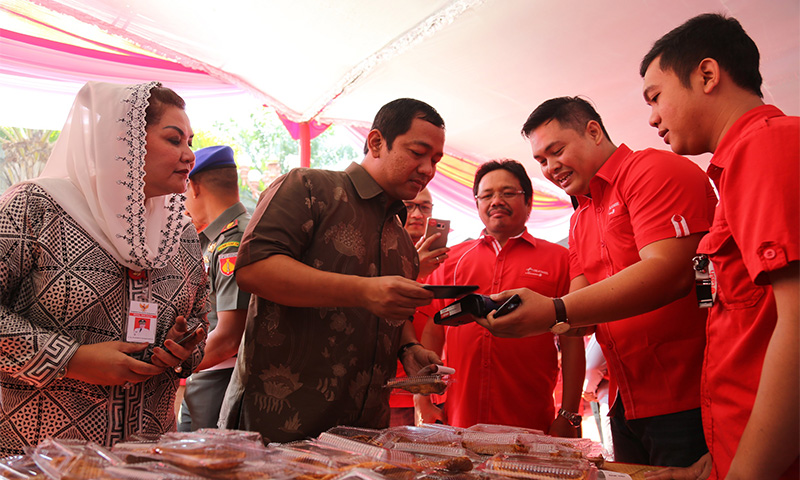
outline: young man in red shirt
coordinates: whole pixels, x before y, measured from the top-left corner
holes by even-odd
[[[714,154],[707,172],[718,188],[720,200],[710,232],[703,239],[696,251],[709,257],[717,283],[715,298],[709,314],[702,389],[704,431],[710,452],[690,469],[666,472],[653,478],[710,479],[798,479],[798,447],[800,435],[798,321],[798,261],[800,257],[800,187],[800,119],[784,115],[777,107],[763,104],[758,48],[736,19],[708,13],[691,19],[659,39],[641,62],[640,73],[644,80],[644,98],[652,110],[649,122],[675,153],[694,155],[709,152]]]
[[[607,360],[611,379],[612,431],[616,461],[665,466],[689,466],[707,452],[702,431],[699,390],[706,312],[698,310],[692,292],[691,260],[701,236],[710,228],[716,197],[706,176],[693,162],[669,152],[650,149],[634,152],[623,144],[617,147],[610,139],[599,115],[589,103],[579,97],[561,97],[546,101],[532,112],[522,129],[530,141],[534,159],[540,163],[544,176],[578,200],[579,205],[570,221],[570,291],[562,297],[540,295],[529,290],[510,291],[497,299],[519,292],[523,304],[509,315],[481,322],[496,334],[522,336],[549,330],[562,333],[570,328],[597,324],[597,338]]]

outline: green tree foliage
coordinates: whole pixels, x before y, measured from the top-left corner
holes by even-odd
[[[2,148],[0,154],[0,194],[12,185],[20,181],[37,177],[45,166],[59,133],[58,131],[29,129],[16,127],[0,127],[0,144]]]
[[[240,170],[252,168],[248,175],[250,181],[240,177],[241,197],[246,206],[253,207],[258,193],[264,190],[276,175],[287,173],[291,168],[299,166],[300,148],[299,142],[293,139],[274,111],[264,106],[256,109],[244,118],[230,118],[226,120],[215,122],[212,128],[196,131],[192,147],[197,149],[215,145],[230,145],[234,150]],[[334,125],[311,141],[311,152],[310,167],[315,168],[336,168],[360,158],[359,151],[355,142],[344,129],[337,130]],[[278,169],[273,167],[277,163]]]
[[[229,145],[234,149],[237,162],[240,167],[240,186],[242,200],[250,209],[254,208],[258,196],[276,176],[287,172],[292,168],[299,166],[300,146],[298,141],[293,140],[273,109],[259,107],[243,118],[231,118],[217,122],[211,128],[196,131],[193,141],[193,149],[216,145]],[[59,131],[37,130],[14,127],[0,127],[0,168],[0,193],[14,183],[38,176],[48,159]],[[337,169],[361,158],[360,148],[346,130],[333,126],[311,141],[311,167]]]

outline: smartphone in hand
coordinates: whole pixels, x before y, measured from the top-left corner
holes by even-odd
[[[446,247],[448,234],[450,229],[450,221],[433,218],[429,218],[426,228],[425,237],[426,239],[436,233],[441,233],[441,236],[438,238],[430,245],[429,250],[434,250]]]
[[[202,328],[202,323],[198,323],[187,331],[184,335],[177,340],[174,341],[178,344],[182,346],[194,337],[198,329]]]
[[[494,317],[496,318],[504,315],[514,310],[519,306],[521,302],[520,298],[518,294],[514,294],[513,296],[506,300],[503,304],[499,306],[495,312]]]

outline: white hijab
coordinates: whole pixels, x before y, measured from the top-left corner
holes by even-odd
[[[144,169],[146,149],[145,114],[151,89],[159,84],[155,82],[136,85],[122,85],[89,81],[78,93],[63,129],[42,174],[31,181],[45,189],[99,244],[121,264],[135,271],[164,267],[173,255],[177,254],[180,236],[188,220],[183,213],[184,196],[178,193],[144,200]]]

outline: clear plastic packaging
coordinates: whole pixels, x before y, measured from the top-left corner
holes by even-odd
[[[46,477],[43,471],[35,463],[29,455],[18,455],[0,458],[0,478],[11,480],[20,480],[45,479]]]
[[[113,478],[104,472],[105,467],[123,465],[122,460],[104,448],[92,442],[85,442],[69,440],[56,440],[49,437],[35,447],[27,450],[36,465],[50,478],[77,480],[89,480]]]
[[[603,445],[588,438],[575,438],[555,437],[544,435],[522,434],[519,438],[522,443],[529,446],[529,452],[542,451],[546,446],[550,446],[551,450],[555,450],[560,456],[573,456],[585,458],[599,465],[603,463]]]
[[[468,428],[465,430],[472,432],[495,433],[519,433],[544,435],[543,431],[534,429],[504,425],[490,424],[476,424]]]
[[[472,431],[464,431],[462,437],[462,444],[464,448],[481,455],[493,455],[499,453],[528,453],[529,447],[519,440],[520,433],[488,433]]]
[[[153,447],[153,451],[158,454],[166,461],[184,468],[195,469],[218,470],[232,469],[239,466],[250,456],[257,457],[258,453],[252,456],[247,446],[238,446],[230,442],[201,440],[197,439],[184,439],[182,440],[169,440],[159,443]]]
[[[232,442],[237,444],[246,443],[263,446],[263,440],[261,434],[257,432],[229,429],[203,428],[196,431],[188,432],[169,432],[164,434],[160,440],[202,439],[205,440],[213,439],[215,440]]]
[[[461,436],[456,430],[439,428],[426,425],[420,426],[399,426],[386,429],[376,441],[388,447],[394,447],[398,444],[413,443],[421,443],[431,445],[435,445],[461,448]]]
[[[530,480],[595,480],[597,469],[585,459],[571,458],[559,458],[550,456],[515,454],[497,454],[484,462],[478,469],[498,474],[505,476]]]
[[[323,432],[318,438],[318,442],[342,450],[367,457],[379,461],[404,466],[412,466],[414,463],[414,456],[409,453],[397,450],[392,450],[375,445],[371,445],[327,432]]]
[[[440,394],[444,393],[451,381],[450,375],[417,375],[419,376],[395,377],[388,380],[385,386],[387,388],[401,389],[413,394],[429,395],[432,394]]]
[[[390,480],[414,480],[418,473],[418,472],[412,469],[382,461],[367,461],[348,467],[341,469],[344,471],[349,472],[360,469],[366,469],[381,475]]]
[[[380,445],[377,440],[383,432],[382,430],[356,427],[342,426],[336,426],[326,431],[328,433],[369,444]]]

